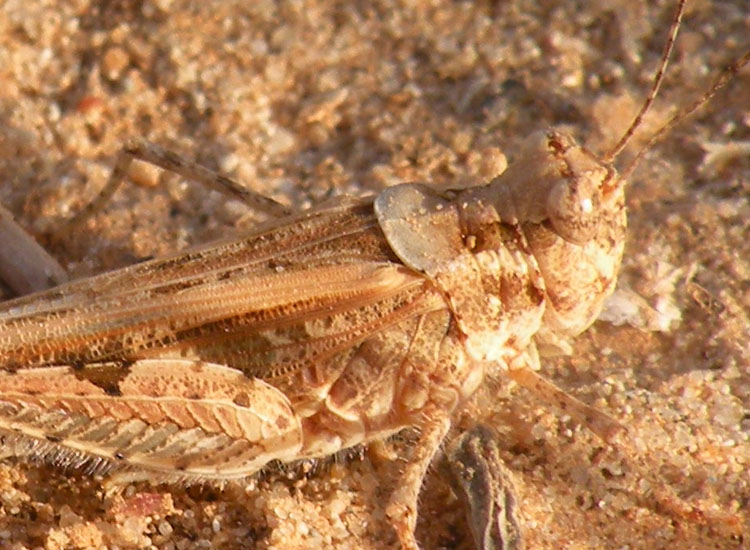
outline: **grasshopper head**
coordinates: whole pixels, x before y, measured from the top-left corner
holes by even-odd
[[[599,226],[609,217],[608,212],[621,210],[623,193],[621,181],[611,165],[602,161],[580,145],[569,135],[556,130],[534,133],[527,140],[517,160],[499,177],[486,188],[485,199],[493,204],[502,222],[514,224],[527,222],[540,223],[546,222],[559,236],[572,243],[582,244],[594,237]]]
[[[565,134],[553,131],[544,135],[549,162],[554,168],[549,175],[547,195],[539,198],[544,201],[547,218],[540,223],[525,223],[524,230],[532,253],[536,259],[545,282],[547,304],[543,320],[543,328],[559,337],[577,334],[586,329],[599,316],[605,300],[614,290],[623,254],[627,223],[625,206],[624,183],[611,165],[600,160]]]
[[[516,227],[523,236],[527,253],[531,256],[544,282],[545,308],[541,333],[557,339],[576,334],[586,329],[598,316],[605,298],[613,291],[623,252],[626,224],[623,182],[609,163],[601,161],[567,134],[551,130],[530,136],[518,158],[507,171],[483,189],[483,200],[493,205],[501,224]]]
[[[571,243],[582,244],[594,238],[601,225],[610,222],[612,210],[620,211],[622,202],[622,187],[619,183],[617,174],[612,167],[601,162],[585,149],[577,145],[570,136],[552,130],[544,135],[545,144],[550,153],[550,162],[558,169],[557,177],[547,192],[546,203],[546,210],[550,224],[560,236]]]

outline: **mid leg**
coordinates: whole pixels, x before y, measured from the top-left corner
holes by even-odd
[[[401,475],[387,505],[386,513],[398,536],[403,550],[419,550],[414,533],[416,525],[418,499],[423,480],[429,466],[434,456],[450,427],[450,419],[446,416],[437,416],[429,419],[422,427],[422,432],[412,458]]]

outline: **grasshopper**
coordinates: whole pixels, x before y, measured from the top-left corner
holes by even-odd
[[[168,481],[219,481],[246,478],[272,460],[288,461],[332,455],[342,449],[384,439],[410,426],[420,427],[420,439],[386,510],[404,548],[415,549],[416,500],[426,470],[449,428],[451,417],[487,378],[509,377],[567,409],[608,440],[620,427],[607,416],[568,397],[540,377],[536,346],[559,347],[593,323],[615,284],[624,248],[626,221],[623,180],[612,167],[617,148],[602,162],[560,130],[532,135],[518,160],[502,175],[485,186],[440,191],[415,183],[388,188],[373,199],[346,199],[283,219],[246,236],[75,282],[4,304],[0,317],[2,424],[6,442],[36,456],[107,469],[119,467],[147,472],[153,479]],[[142,144],[128,148],[115,175],[119,175],[130,157],[152,157],[171,167],[169,154]]]
[[[475,545],[478,550],[522,550],[524,546],[517,514],[518,503],[514,489],[513,476],[501,458],[497,445],[497,438],[489,427],[479,425],[473,429],[465,432],[452,440],[445,450],[445,457],[441,465],[450,481],[454,491],[464,503]]]

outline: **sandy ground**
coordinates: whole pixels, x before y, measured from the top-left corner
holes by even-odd
[[[327,192],[372,193],[390,184],[412,180],[458,185],[484,181],[502,167],[502,151],[511,161],[523,137],[537,129],[561,125],[598,152],[614,142],[637,107],[657,64],[673,8],[672,1],[541,2],[521,0],[478,3],[416,0],[397,2],[120,0],[6,0],[0,4],[0,199],[75,277],[89,275],[251,227],[263,217],[200,187],[143,167],[98,216],[64,242],[55,239],[55,228],[92,198],[109,173],[116,150],[129,136],[143,136],[236,177],[251,187],[302,209]],[[669,134],[634,173],[628,197],[631,228],[617,298],[606,316],[575,342],[574,356],[544,363],[545,374],[580,398],[607,411],[630,428],[631,448],[643,468],[701,509],[735,513],[745,531],[750,530],[750,351],[750,203],[750,74],[745,70],[707,109]],[[132,548],[195,549],[398,548],[382,509],[397,464],[381,463],[366,453],[307,473],[275,473],[246,486],[226,489],[130,486],[120,495],[105,497],[100,481],[83,474],[21,464],[8,457],[0,463],[0,546],[3,550]],[[743,538],[720,524],[705,526],[659,514],[647,503],[648,480],[587,432],[518,389],[509,388],[477,408],[498,427],[502,456],[514,473],[527,549],[742,548]],[[746,1],[692,2],[664,90],[645,129],[646,134],[705,89],[718,70],[750,47]],[[460,506],[436,471],[426,480],[417,535],[426,549],[472,549]],[[625,165],[640,141],[618,161]]]

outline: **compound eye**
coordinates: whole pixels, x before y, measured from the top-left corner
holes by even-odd
[[[547,202],[547,212],[554,229],[566,240],[577,244],[581,244],[589,240],[594,236],[600,216],[600,198],[598,189],[592,177],[580,177],[572,180],[562,180],[555,185],[550,192]]]

